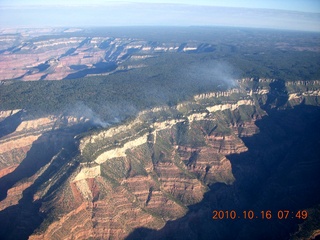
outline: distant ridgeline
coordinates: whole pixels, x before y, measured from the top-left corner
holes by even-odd
[[[3,29],[0,33],[1,44],[0,49],[0,80],[21,80],[25,81],[73,79],[88,76],[104,75],[136,69],[144,68],[160,64],[167,67],[166,75],[171,76],[173,66],[181,70],[189,64],[202,65],[209,61],[229,63],[243,77],[247,76],[273,78],[290,80],[301,79],[307,80],[320,78],[319,45],[319,33],[280,31],[238,28],[216,28],[212,27],[168,28],[163,27],[153,28],[132,28],[100,28],[82,29],[76,32],[69,32],[64,29],[46,29],[42,30],[30,29],[22,29],[15,34],[9,34]],[[147,75],[151,73],[148,69],[143,70]]]

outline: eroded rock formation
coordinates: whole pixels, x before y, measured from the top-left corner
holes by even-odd
[[[32,38],[35,33],[30,30],[26,30],[25,36],[17,35],[0,35],[0,39],[5,43],[0,48],[0,80],[20,79],[25,81],[46,80],[59,80],[69,78],[77,78],[94,74],[108,74],[118,70],[121,71],[136,68],[147,67],[143,62],[136,63],[137,60],[141,60],[155,56],[160,53],[167,52],[195,52],[212,51],[210,44],[182,43],[152,43],[138,39],[109,37],[88,37],[80,36],[68,37],[58,36],[51,39],[41,38]],[[128,64],[122,65],[127,60],[131,60]]]
[[[166,226],[167,222],[182,218],[188,213],[188,206],[196,204],[204,200],[205,194],[214,183],[222,183],[232,187],[238,180],[229,157],[244,154],[250,150],[243,139],[249,139],[261,132],[256,122],[267,116],[267,105],[285,108],[292,108],[302,103],[315,105],[319,97],[318,90],[311,91],[297,85],[293,89],[287,88],[287,99],[282,106],[277,103],[270,102],[269,94],[274,94],[274,89],[268,85],[276,81],[263,80],[259,88],[247,90],[243,86],[230,91],[196,96],[193,101],[181,103],[177,106],[156,108],[141,112],[136,118],[125,123],[94,131],[80,137],[68,128],[78,125],[81,121],[71,117],[63,121],[57,117],[51,116],[30,120],[21,118],[15,129],[0,139],[1,155],[0,182],[3,186],[7,186],[6,191],[2,193],[0,219],[4,227],[0,233],[9,239],[30,237],[30,239],[123,239],[129,236],[138,228],[147,228],[151,230],[159,230]],[[35,160],[45,162],[35,167],[33,172],[21,178],[15,176],[19,171],[19,167],[29,159],[36,145],[43,147],[43,142],[53,145],[52,153],[47,149]],[[15,227],[4,223],[4,216],[9,214],[14,219]],[[33,214],[36,221],[26,224],[22,218]],[[20,111],[2,112],[4,120]],[[23,217],[13,215],[19,210],[23,209]],[[252,80],[239,81],[241,85]],[[313,84],[313,88],[319,89],[317,84]],[[168,112],[164,118],[163,111]],[[37,163],[29,160],[33,165]]]

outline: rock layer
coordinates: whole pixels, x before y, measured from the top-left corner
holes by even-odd
[[[23,236],[23,230],[28,229],[30,239],[124,239],[140,227],[156,230],[163,228],[169,220],[181,219],[187,212],[187,207],[202,201],[206,192],[215,183],[221,183],[232,186],[237,180],[229,157],[247,153],[248,147],[243,140],[258,134],[260,130],[256,122],[266,116],[267,104],[271,105],[269,94],[274,93],[272,87],[267,87],[276,80],[261,80],[262,87],[249,90],[241,85],[255,80],[239,80],[240,87],[227,91],[196,96],[193,101],[181,103],[177,106],[169,107],[161,107],[141,112],[137,117],[122,124],[91,132],[74,139],[75,134],[58,132],[65,126],[72,126],[80,122],[70,116],[64,125],[58,124],[58,117],[51,116],[32,120],[23,120],[13,132],[1,138],[2,160],[0,181],[9,176],[30,153],[31,146],[43,140],[46,132],[59,131],[50,135],[50,143],[60,150],[52,153],[51,158],[31,175],[17,181],[8,189],[6,196],[2,199],[0,217],[13,207],[28,205],[24,213],[29,214],[36,212],[39,216],[40,222],[37,226],[28,225],[16,218],[17,226],[23,226],[21,231],[9,230],[0,232],[10,238]],[[280,108],[291,108],[299,103],[294,96],[302,96],[305,103],[313,104],[318,101],[317,90],[305,91],[304,84],[294,86],[294,90],[289,83],[287,101]],[[78,142],[78,151],[66,149],[71,140]],[[62,139],[56,136],[65,136],[65,145],[57,143]],[[10,117],[14,112],[5,112],[3,116]]]

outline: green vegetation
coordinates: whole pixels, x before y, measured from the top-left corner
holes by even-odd
[[[76,36],[98,36],[129,37],[151,41],[156,44],[193,42],[197,44],[206,43],[212,46],[211,52],[187,53],[182,52],[170,53],[156,53],[154,58],[133,61],[137,64],[142,63],[147,67],[116,73],[106,76],[94,76],[77,79],[61,81],[48,81],[20,82],[16,80],[0,85],[0,110],[23,108],[27,110],[31,116],[72,112],[78,104],[82,104],[90,108],[100,117],[105,120],[111,121],[116,118],[121,119],[132,116],[141,110],[161,105],[174,105],[182,101],[190,99],[195,94],[219,90],[224,90],[230,86],[232,78],[252,77],[259,78],[273,78],[287,80],[301,80],[320,79],[320,56],[319,49],[320,36],[316,33],[225,28],[194,27],[188,28],[160,28],[156,31],[152,28],[107,28],[89,29],[80,33],[67,33],[60,36],[44,36],[45,39]],[[130,60],[123,65],[130,65]]]
[[[203,136],[204,135],[201,129],[201,125],[200,124],[196,122],[192,123],[186,122],[180,122],[182,123],[177,123],[175,128],[176,132],[176,140],[178,145],[189,146],[197,147],[201,147],[206,145],[205,140]]]

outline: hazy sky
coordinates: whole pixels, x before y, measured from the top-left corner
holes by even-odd
[[[87,5],[102,4],[126,2],[141,3],[157,3],[184,4],[197,5],[216,6],[233,7],[256,8],[262,8],[277,9],[298,11],[313,12],[320,12],[320,0],[128,0],[124,1],[106,0],[1,0],[0,5],[58,5]]]
[[[98,0],[0,0],[0,28],[13,27],[57,27],[63,26],[76,27],[99,26],[126,26],[147,25],[192,26],[196,25],[215,26],[232,26],[273,28],[314,31],[320,31],[320,0],[203,0],[134,0],[120,1]]]

